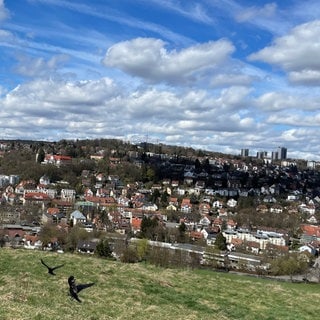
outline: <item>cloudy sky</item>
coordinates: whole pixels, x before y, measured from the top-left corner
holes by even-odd
[[[0,139],[27,139],[56,141],[64,139],[118,138],[134,142],[145,141],[190,147],[239,155],[241,148],[248,148],[251,156],[258,151],[273,151],[279,146],[286,147],[290,158],[320,160],[319,142],[320,138],[320,10],[319,0],[281,0],[275,1],[221,0],[0,0]]]

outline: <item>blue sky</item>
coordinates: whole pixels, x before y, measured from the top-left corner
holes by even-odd
[[[27,139],[55,141],[65,139],[119,138],[133,142],[145,141],[190,147],[239,155],[241,148],[248,148],[251,156],[258,151],[268,151],[269,155],[279,146],[286,147],[290,158],[320,160],[318,148],[320,135],[320,8],[318,0],[245,1],[219,0],[89,0],[0,0],[0,139]]]

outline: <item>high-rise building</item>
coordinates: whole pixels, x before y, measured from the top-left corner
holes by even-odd
[[[260,151],[258,152],[257,153],[257,157],[258,159],[262,159],[267,158],[268,154],[268,152],[266,151]]]
[[[287,148],[282,147],[278,147],[277,151],[278,155],[278,159],[283,160],[287,158]]]
[[[279,147],[274,151],[272,153],[272,157],[271,155],[272,160],[285,160],[287,157],[287,149],[283,147]]]
[[[241,156],[244,157],[248,157],[249,155],[249,149],[241,149]]]

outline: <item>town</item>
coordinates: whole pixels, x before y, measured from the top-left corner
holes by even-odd
[[[304,255],[304,265],[299,264],[292,272],[305,272],[307,267],[316,266],[319,275],[319,264],[318,259],[320,235],[320,176],[317,162],[286,158],[286,149],[281,148],[269,158],[266,151],[252,158],[246,149],[236,156],[144,142],[135,144],[114,139],[48,142],[38,141],[1,141],[0,176],[1,199],[0,214],[1,227],[0,234],[2,247],[18,247],[93,254],[99,251],[101,255],[110,255],[125,262],[134,262],[146,259],[160,265],[188,265],[243,270],[264,273],[274,262],[295,255],[297,261],[302,261],[298,257]],[[146,240],[153,249],[147,255]],[[100,250],[104,243],[108,250]]]

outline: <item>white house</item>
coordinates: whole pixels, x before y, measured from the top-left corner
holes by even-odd
[[[78,210],[76,210],[72,212],[70,216],[70,221],[71,219],[73,221],[73,225],[76,225],[78,223],[85,223],[86,221],[86,217]]]
[[[227,206],[233,208],[237,206],[237,201],[234,199],[232,198],[227,201]]]

